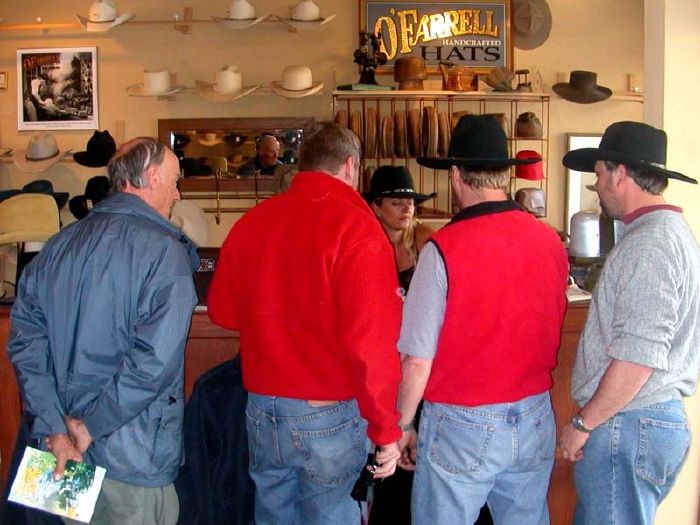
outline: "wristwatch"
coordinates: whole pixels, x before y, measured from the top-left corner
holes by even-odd
[[[583,418],[580,412],[579,412],[572,417],[572,423],[575,429],[582,432],[590,434],[593,430],[586,427],[584,424]]]

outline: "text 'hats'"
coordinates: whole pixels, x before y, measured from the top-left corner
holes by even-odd
[[[24,193],[12,197],[0,202],[0,241],[0,245],[22,242],[45,242],[53,235],[58,232],[60,227],[58,207],[54,205],[54,197],[37,193]]]
[[[115,141],[108,131],[102,131],[96,130],[88,141],[86,151],[73,153],[73,159],[79,164],[89,167],[103,167],[107,165],[109,161],[116,151],[116,145]]]
[[[225,102],[232,101],[248,94],[258,89],[261,85],[249,86],[243,86],[242,74],[240,68],[234,65],[230,65],[224,67],[216,72],[214,76],[214,82],[212,83],[196,80],[195,84],[198,94],[207,100],[214,102]]]
[[[115,4],[110,0],[96,0],[91,6],[87,17],[76,15],[82,27],[89,32],[104,32],[133,18],[134,13],[128,13],[120,16]]]
[[[362,194],[363,198],[369,203],[378,198],[385,198],[414,199],[415,203],[419,204],[427,200],[435,197],[437,193],[432,193],[428,195],[417,193],[414,188],[414,183],[410,172],[405,166],[392,166],[386,165],[378,167],[374,172],[370,181],[370,191]]]
[[[282,96],[289,98],[301,98],[315,93],[323,88],[323,82],[318,82],[314,83],[311,71],[309,67],[301,65],[294,65],[284,68],[281,81],[273,81],[270,86],[273,91]]]
[[[513,5],[513,38],[514,46],[518,48],[527,50],[536,48],[542,45],[548,39],[552,25],[552,17],[550,8],[545,0],[514,0]]]
[[[516,178],[536,181],[544,178],[542,158],[539,152],[531,150],[521,150],[516,155],[516,159],[536,159],[535,163],[531,164],[517,165],[515,171]]]
[[[26,149],[18,149],[13,151],[13,161],[16,167],[21,170],[27,172],[36,173],[43,172],[63,158],[70,151],[61,152],[58,147],[55,137],[49,132],[39,132],[32,136]]]
[[[84,195],[76,196],[70,199],[69,208],[72,214],[79,220],[85,217],[94,206],[109,195],[110,183],[108,177],[102,175],[90,178],[86,184]]]
[[[452,165],[461,166],[486,167],[508,167],[513,165],[538,163],[538,159],[517,159],[509,158],[507,138],[504,130],[498,119],[492,115],[474,115],[468,114],[461,117],[452,133],[447,157],[418,157],[417,162],[425,167],[440,169],[449,169]]]
[[[576,70],[570,72],[570,78],[568,83],[557,83],[552,86],[553,91],[566,100],[577,103],[586,104],[600,102],[610,97],[613,93],[609,88],[597,85],[597,74],[593,72]]]
[[[616,162],[634,167],[644,168],[669,178],[691,183],[697,184],[696,180],[680,173],[666,169],[667,136],[664,131],[643,123],[628,121],[622,121],[610,125],[605,131],[598,148],[583,148],[568,152],[563,158],[564,166],[575,171],[588,172],[594,172],[595,163],[600,160]]]
[[[127,93],[132,96],[148,97],[159,96],[165,96],[176,93],[185,89],[185,86],[179,85],[172,85],[170,72],[166,69],[159,69],[157,70],[145,70],[142,74],[142,82],[139,84],[131,85],[126,88]]]

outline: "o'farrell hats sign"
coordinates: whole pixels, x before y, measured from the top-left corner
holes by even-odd
[[[361,20],[361,29],[374,34],[381,32],[384,51],[388,56],[387,66],[392,66],[397,58],[413,55],[422,56],[428,66],[437,67],[440,61],[447,61],[479,70],[487,71],[494,67],[506,67],[512,70],[513,54],[510,18],[510,0],[449,3],[443,2],[393,2],[360,0]],[[379,67],[378,72],[386,68]]]

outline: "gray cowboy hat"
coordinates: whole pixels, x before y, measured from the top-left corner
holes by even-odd
[[[697,184],[696,180],[680,173],[666,169],[667,136],[664,131],[643,123],[628,121],[622,121],[610,125],[605,131],[598,148],[584,148],[571,151],[564,156],[562,161],[565,167],[576,171],[587,172],[594,172],[595,163],[599,160],[617,162],[633,167],[644,168],[666,177],[690,183]]]

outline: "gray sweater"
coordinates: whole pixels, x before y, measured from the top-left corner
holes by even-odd
[[[642,215],[626,226],[623,236],[608,257],[593,296],[586,324],[579,345],[572,377],[572,398],[583,407],[595,393],[602,378],[613,359],[635,363],[655,369],[648,381],[625,409],[636,409],[650,404],[690,395],[695,391],[700,363],[700,249],[681,213],[668,209],[655,209]]]

